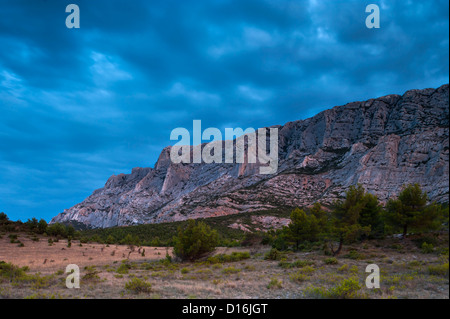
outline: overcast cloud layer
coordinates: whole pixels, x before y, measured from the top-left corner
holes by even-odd
[[[130,172],[133,167],[153,167],[162,148],[175,142],[169,140],[171,130],[179,126],[191,129],[193,119],[202,119],[202,127],[252,127],[257,128],[307,118],[333,106],[393,93],[403,94],[407,89],[437,87],[449,81],[448,1],[322,1],[318,0],[300,1],[225,1],[117,1],[49,0],[11,1],[0,0],[0,191],[0,211],[6,212],[11,219],[43,218],[47,220],[82,200],[104,184],[110,175]],[[378,4],[381,11],[381,29],[367,29],[365,8],[368,3]],[[66,29],[66,6],[71,3],[79,4],[81,14],[81,29]]]

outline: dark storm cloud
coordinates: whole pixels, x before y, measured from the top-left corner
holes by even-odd
[[[401,94],[408,89],[440,86],[448,81],[448,1],[374,1],[381,9],[381,29],[365,28],[365,2],[357,0],[259,1],[168,1],[56,0],[10,1],[0,0],[0,164],[3,169],[0,181],[0,209],[15,218],[43,217],[47,219],[85,198],[96,188],[101,187],[110,175],[129,171],[136,166],[153,166],[162,147],[174,142],[169,140],[170,131],[179,125],[191,129],[193,119],[202,119],[202,127],[261,127],[309,117],[332,106],[392,93]],[[72,2],[78,4],[81,12],[81,29],[65,28],[65,7]]]

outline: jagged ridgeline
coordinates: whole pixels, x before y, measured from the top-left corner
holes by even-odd
[[[274,174],[265,175],[259,174],[258,164],[173,164],[170,159],[170,146],[163,149],[154,168],[134,168],[130,174],[121,174],[110,177],[103,188],[96,190],[85,200],[53,218],[52,222],[70,223],[80,228],[102,228],[118,226],[179,221],[194,218],[203,218],[274,209],[281,207],[302,207],[311,205],[317,201],[326,205],[343,196],[350,185],[360,184],[383,203],[400,192],[402,185],[418,183],[428,195],[430,200],[444,203],[449,201],[449,84],[434,89],[411,90],[402,95],[389,95],[361,102],[353,102],[324,111],[309,119],[294,121],[278,126],[278,171]]]

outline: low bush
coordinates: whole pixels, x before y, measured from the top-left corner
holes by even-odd
[[[333,257],[329,257],[331,258],[326,258],[324,261],[325,264],[329,265],[333,265],[338,264],[338,262],[337,258]]]
[[[358,250],[351,249],[348,254],[344,255],[344,259],[345,258],[356,260],[360,260],[365,258],[365,256],[357,251]]]
[[[151,283],[145,281],[138,278],[133,278],[125,284],[125,289],[137,294],[142,293],[150,293],[152,288],[152,287]]]
[[[430,243],[429,245],[427,242],[423,242],[422,246],[421,244],[421,249],[422,253],[427,254],[433,253],[434,251],[434,245]]]
[[[429,274],[433,275],[440,276],[448,278],[449,276],[449,264],[448,262],[443,264],[437,265],[430,265],[428,268],[428,270]]]
[[[16,279],[20,278],[24,276],[27,269],[26,267],[21,268],[17,266],[10,263],[7,263],[3,261],[0,261],[0,278],[3,279],[12,281]]]
[[[268,289],[272,289],[274,288],[278,289],[282,288],[282,281],[281,281],[276,278],[272,278],[267,286]]]
[[[338,299],[352,299],[365,298],[365,295],[360,293],[361,286],[356,278],[349,278],[341,281],[336,285],[328,289],[321,287],[317,287],[311,286],[306,289],[305,292],[309,297],[315,298]]]
[[[303,273],[298,271],[298,272],[290,274],[289,277],[292,281],[297,282],[303,282],[309,280],[310,278],[309,276]]]
[[[264,258],[266,260],[280,260],[286,255],[275,248],[273,248],[267,253],[266,254]]]
[[[242,270],[237,268],[236,268],[233,266],[225,268],[222,271],[223,274],[233,274],[238,273]]]
[[[122,263],[118,268],[116,272],[120,274],[128,274],[129,270],[130,268],[131,270],[131,266],[130,265],[126,263]]]

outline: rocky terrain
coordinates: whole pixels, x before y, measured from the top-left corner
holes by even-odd
[[[308,206],[317,201],[328,204],[337,198],[342,197],[349,186],[359,183],[383,202],[399,193],[402,185],[409,183],[419,183],[433,201],[448,202],[449,188],[449,84],[433,89],[411,90],[402,95],[390,95],[361,102],[353,102],[324,111],[309,119],[293,121],[278,127],[278,152],[279,164],[277,173],[268,175],[259,174],[259,164],[244,163],[240,164],[173,164],[170,159],[170,146],[163,149],[154,168],[134,168],[130,174],[121,174],[110,177],[103,188],[97,190],[82,202],[54,217],[51,222],[71,223],[80,226],[94,228],[150,223],[156,223],[265,210],[278,207]]]

